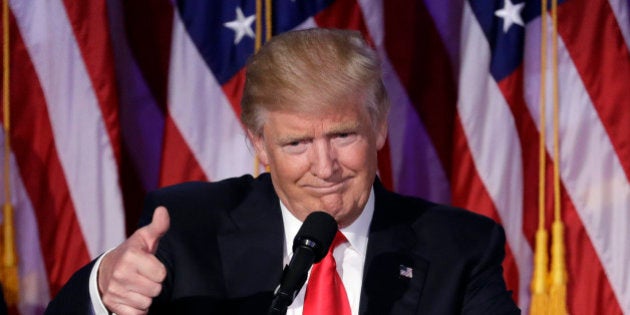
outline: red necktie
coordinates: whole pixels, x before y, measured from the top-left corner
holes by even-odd
[[[319,263],[313,265],[307,286],[303,311],[303,315],[351,315],[350,307],[347,295],[341,279],[336,269],[336,263],[332,253],[337,246],[348,241],[341,232],[338,231],[327,254]]]

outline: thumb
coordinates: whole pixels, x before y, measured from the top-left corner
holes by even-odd
[[[147,250],[154,254],[157,249],[158,244],[161,237],[168,231],[170,224],[170,218],[167,210],[164,206],[159,206],[154,211],[151,223],[143,228],[143,233],[142,234]]]

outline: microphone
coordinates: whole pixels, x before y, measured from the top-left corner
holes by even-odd
[[[270,315],[282,315],[286,314],[287,307],[292,303],[295,297],[305,283],[309,269],[311,268],[312,264],[321,261],[328,251],[336,233],[338,228],[337,224],[333,217],[325,212],[317,211],[308,215],[294,239],[293,246],[293,255],[289,264],[284,268],[280,283],[274,293],[274,297],[269,312]]]

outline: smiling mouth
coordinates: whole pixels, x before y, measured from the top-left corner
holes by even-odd
[[[321,195],[328,194],[336,193],[340,192],[344,185],[345,181],[341,181],[336,183],[327,185],[310,185],[306,186],[307,189],[312,191],[318,194],[323,194]]]

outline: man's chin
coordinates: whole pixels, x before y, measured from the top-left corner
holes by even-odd
[[[339,223],[339,222],[344,220],[347,215],[347,211],[344,211],[344,209],[336,208],[328,208],[324,207],[319,210],[322,211],[323,211],[329,214]]]

